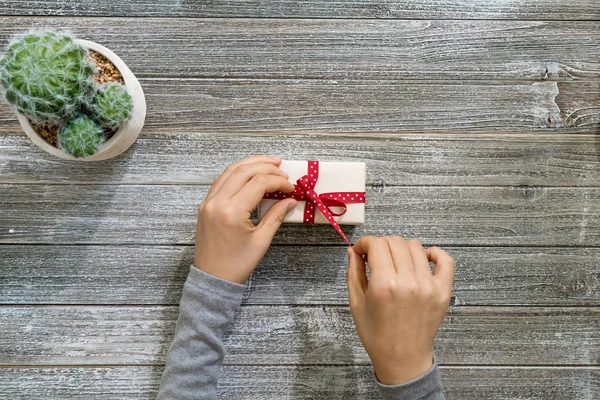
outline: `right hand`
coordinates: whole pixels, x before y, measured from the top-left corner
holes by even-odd
[[[377,378],[381,383],[390,385],[406,383],[426,373],[433,366],[433,344],[435,336],[442,322],[450,302],[454,273],[454,260],[442,249],[434,247],[424,250],[420,242],[415,240],[405,240],[400,237],[370,237],[361,238],[353,247],[348,249],[349,263],[347,279],[351,311],[360,339],[372,362]],[[371,278],[366,277],[366,267],[362,256],[367,256]],[[429,261],[435,264],[434,275],[430,272]]]

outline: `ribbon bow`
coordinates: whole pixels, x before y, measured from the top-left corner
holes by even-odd
[[[318,179],[319,173],[319,161],[308,161],[308,173],[297,180],[293,193],[274,192],[265,194],[264,199],[274,199],[279,200],[287,198],[293,198],[299,201],[306,201],[304,213],[303,223],[308,224],[314,223],[316,207],[321,213],[337,231],[349,246],[352,245],[335,220],[333,216],[340,216],[346,213],[347,209],[346,203],[365,203],[365,192],[332,192],[317,194],[314,189]],[[335,212],[331,207],[338,207],[342,208],[342,212]]]

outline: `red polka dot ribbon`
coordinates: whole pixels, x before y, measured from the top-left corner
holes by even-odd
[[[346,203],[365,203],[365,192],[333,192],[317,194],[314,190],[319,174],[319,161],[308,161],[308,174],[298,179],[293,193],[274,192],[265,194],[264,198],[279,200],[287,198],[293,198],[299,201],[306,201],[303,222],[307,224],[314,223],[315,215],[315,209],[316,207],[342,237],[349,246],[352,245],[335,220],[333,216],[340,216],[346,213],[347,209]],[[342,208],[342,212],[335,212],[330,208],[337,207]]]

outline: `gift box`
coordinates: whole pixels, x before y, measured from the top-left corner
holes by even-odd
[[[366,168],[364,163],[348,162],[289,161],[284,159],[279,167],[289,175],[289,181],[295,185],[295,191],[290,194],[284,194],[280,192],[268,193],[258,205],[258,215],[261,219],[267,211],[278,201],[284,198],[293,197],[298,201],[297,206],[285,216],[284,222],[295,223],[302,223],[333,224],[357,225],[364,223],[365,207]]]

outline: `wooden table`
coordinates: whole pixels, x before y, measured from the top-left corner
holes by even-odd
[[[88,164],[65,162],[41,152],[27,140],[8,106],[0,107],[0,399],[149,399],[155,396],[177,316],[182,285],[192,260],[196,209],[212,181],[228,163],[254,153],[271,153],[290,159],[351,160],[368,163],[367,224],[346,231],[354,241],[364,234],[405,236],[447,248],[457,261],[453,303],[435,345],[449,399],[600,399],[600,3],[596,0],[447,1],[417,0],[379,2],[314,0],[303,2],[242,0],[227,2],[156,0],[95,1],[89,0],[27,1],[3,2],[0,6],[0,42],[28,27],[64,28],[115,50],[139,78],[147,96],[148,117],[141,137],[129,152],[111,161]],[[347,305],[345,247],[331,227],[287,225],[277,236],[271,249],[250,280],[243,305],[226,340],[227,350],[219,391],[224,399],[378,399],[371,380],[369,361],[357,337]]]

